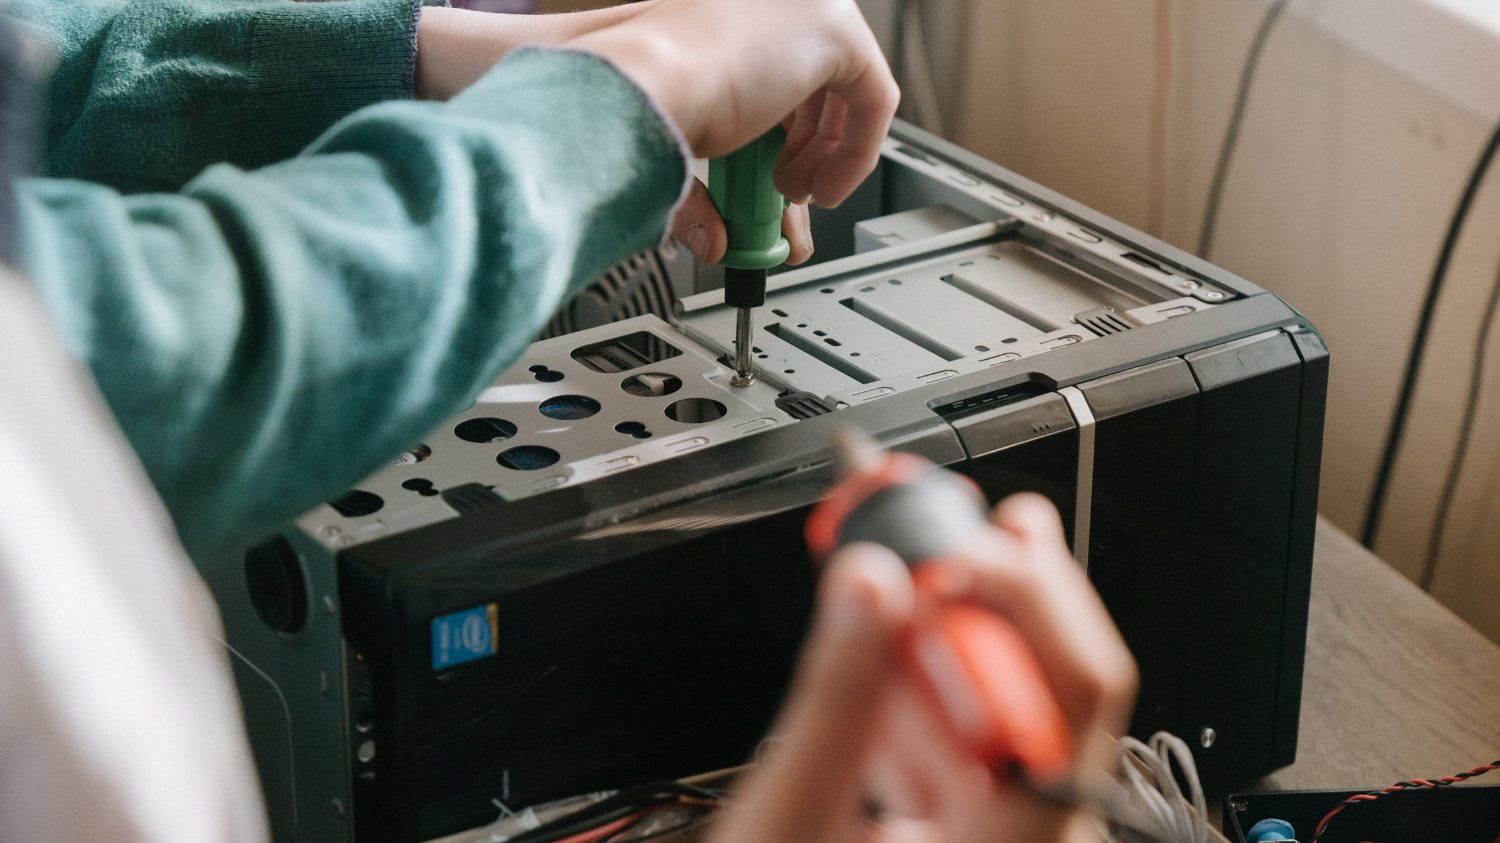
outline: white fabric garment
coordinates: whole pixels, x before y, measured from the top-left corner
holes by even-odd
[[[0,269],[0,841],[258,841],[267,838],[264,814],[212,599],[178,544],[167,516],[91,383],[54,340],[45,314],[23,282]]]

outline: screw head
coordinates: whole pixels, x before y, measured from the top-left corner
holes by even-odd
[[[343,817],[346,812],[343,802],[337,798],[331,800],[330,806],[336,816]]]
[[[1205,726],[1200,730],[1199,737],[1199,742],[1201,747],[1205,749],[1209,749],[1215,744],[1217,737],[1216,729],[1210,726]]]
[[[1197,290],[1201,285],[1197,282],[1190,279],[1183,279],[1176,282],[1176,286],[1183,291],[1191,292]]]
[[[1203,298],[1212,301],[1218,301],[1223,299],[1226,297],[1222,292],[1211,290],[1202,293]]]

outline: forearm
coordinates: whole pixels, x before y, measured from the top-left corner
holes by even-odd
[[[128,192],[176,190],[211,163],[226,162],[250,169],[294,156],[341,117],[372,103],[407,96],[414,59],[415,0],[330,0],[308,3],[285,0],[0,0],[0,5],[51,46],[59,61],[51,80],[41,163],[46,176],[89,179]]]
[[[22,209],[28,267],[76,354],[85,359],[166,502],[188,547],[197,554],[269,529],[345,489],[458,410],[525,347],[564,297],[616,261],[657,241],[685,180],[686,165],[669,131],[637,90],[597,59],[571,54],[527,53],[515,56],[451,104],[391,102],[352,115],[297,159],[252,173],[221,165],[204,173],[180,194],[128,197],[78,182],[36,181],[23,185]]]
[[[649,0],[575,13],[543,15],[497,14],[445,7],[430,7],[422,10],[418,30],[418,43],[414,93],[419,99],[444,100],[465,89],[513,50],[524,45],[559,45],[584,34],[626,21],[656,4],[656,0]]]

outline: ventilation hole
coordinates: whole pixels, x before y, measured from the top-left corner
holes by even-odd
[[[807,323],[799,323],[798,322],[797,327],[798,328],[804,329],[808,327]]]
[[[981,345],[975,345],[974,350],[980,352],[987,352],[991,349],[987,346]]]
[[[631,436],[637,439],[645,439],[653,436],[643,423],[632,421],[627,421],[616,424],[614,428],[617,432]]]
[[[825,331],[821,330],[814,330],[813,333],[816,336],[820,337],[824,337],[827,335]]]
[[[823,340],[828,345],[837,347],[841,345],[841,343],[835,339],[830,337],[828,337]]]
[[[788,318],[788,313],[780,309],[773,308],[772,313],[779,317],[784,318]]]
[[[793,369],[785,369],[784,372],[786,374],[795,374],[795,370]]]
[[[687,398],[674,402],[666,407],[665,412],[666,416],[675,421],[693,424],[707,423],[722,418],[727,412],[725,405],[717,401],[703,398]]]
[[[875,287],[871,286],[860,287],[860,292],[867,293],[874,292]]]
[[[899,286],[903,283],[900,279],[892,278],[887,280],[889,284],[895,286]]]
[[[831,288],[822,288],[819,292],[826,294],[830,294],[835,291]]]
[[[752,346],[752,352],[757,353],[761,353],[762,351],[761,347]]]
[[[465,441],[476,443],[492,443],[511,438],[518,432],[515,424],[503,419],[486,417],[467,420],[458,424],[454,429],[454,434]]]
[[[549,383],[560,381],[565,377],[563,373],[549,368],[543,365],[534,365],[528,368],[537,381]]]
[[[1002,340],[1002,343],[1007,344],[1011,344],[1017,342],[1017,338],[1012,337]]]
[[[758,360],[759,359],[768,359],[769,355],[761,353],[763,354],[761,354],[756,355]]]
[[[537,406],[540,413],[552,419],[569,421],[588,418],[598,413],[601,408],[599,401],[589,397],[580,395],[562,395],[546,400]]]
[[[369,515],[379,511],[384,505],[384,501],[379,495],[363,490],[355,489],[340,498],[329,502],[329,505],[345,518],[354,518]]]
[[[621,388],[629,394],[644,397],[661,397],[677,392],[682,386],[682,381],[675,376],[663,373],[645,373],[638,375],[632,376],[622,381]]]
[[[541,446],[527,445],[508,449],[500,453],[497,458],[497,462],[502,466],[516,470],[525,471],[536,470],[550,466],[560,461],[560,454],[553,449]]]
[[[433,485],[432,481],[421,478],[412,478],[401,482],[402,488],[416,492],[425,497],[437,496],[439,492]]]
[[[855,351],[857,352],[851,352],[850,355],[852,357],[860,357],[862,353]]]

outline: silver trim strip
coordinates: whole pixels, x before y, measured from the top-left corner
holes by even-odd
[[[1073,416],[1079,432],[1079,443],[1075,506],[1074,535],[1074,555],[1087,571],[1089,564],[1089,553],[1095,453],[1095,418],[1084,395],[1078,388],[1069,386],[1057,391],[1064,400]]]

